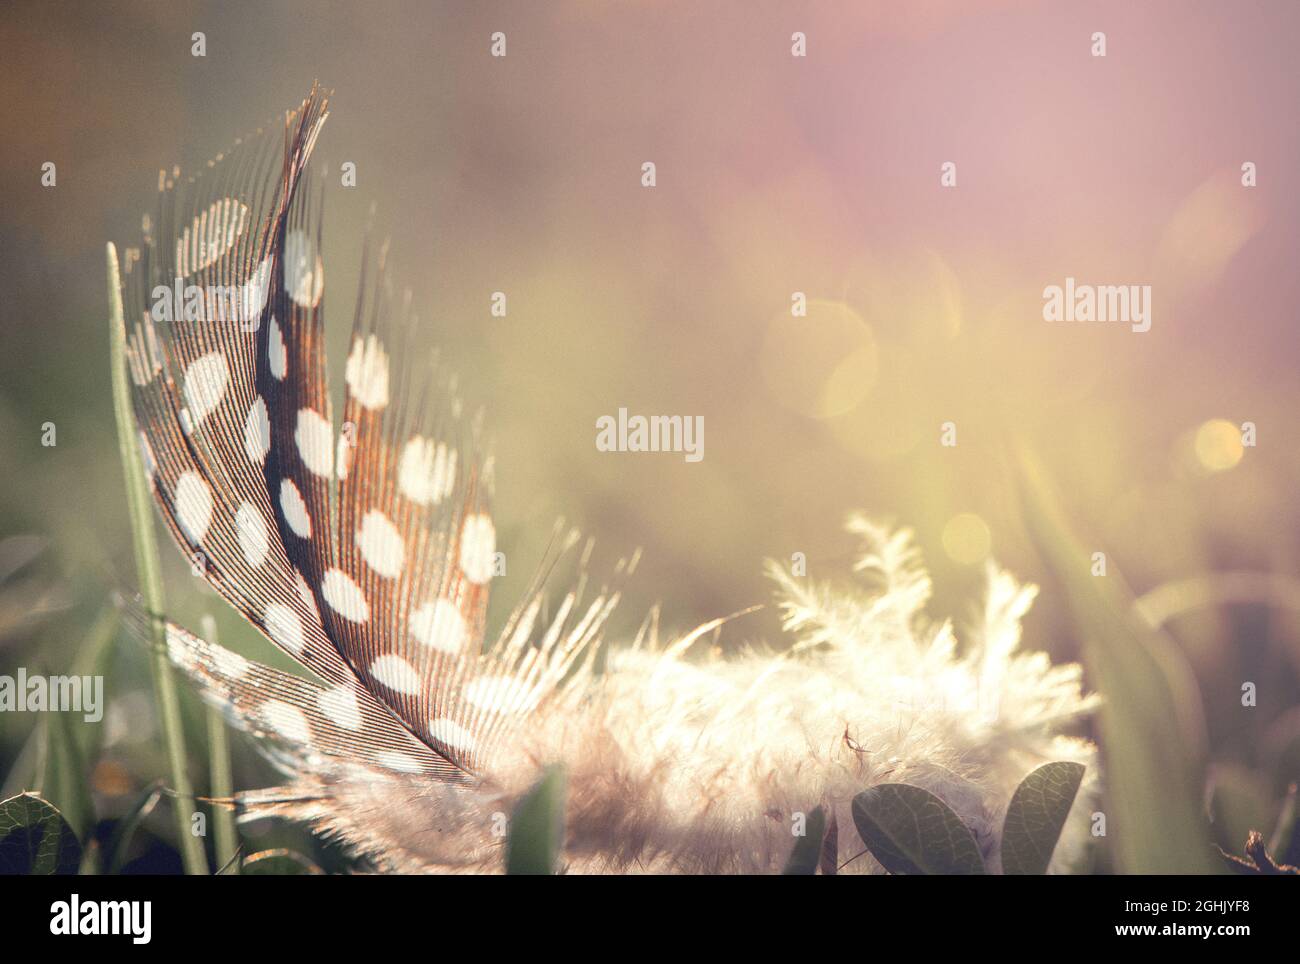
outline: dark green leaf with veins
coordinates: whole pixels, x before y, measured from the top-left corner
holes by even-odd
[[[905,784],[883,784],[858,794],[852,800],[852,815],[859,833],[870,852],[891,874],[985,874],[983,860],[973,835],[952,810],[936,796],[921,788]]]
[[[1041,766],[1028,775],[1013,794],[1004,823],[1001,853],[1004,874],[1039,875],[1045,873],[1085,771],[1084,765],[1071,762],[1053,762]]]
[[[57,809],[36,795],[27,793],[0,802],[0,875],[76,875],[81,859],[81,848],[75,833]]]

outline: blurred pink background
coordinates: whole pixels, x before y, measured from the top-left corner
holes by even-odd
[[[88,594],[129,580],[130,548],[108,394],[102,245],[135,241],[161,166],[193,167],[301,99],[316,78],[336,92],[316,160],[327,174],[325,264],[335,363],[351,322],[364,218],[373,201],[398,283],[409,285],[431,332],[461,372],[469,403],[485,405],[498,459],[497,531],[511,564],[492,611],[498,622],[535,567],[554,517],[562,515],[597,537],[596,571],[640,545],[646,555],[622,618],[629,631],[656,599],[677,629],[766,600],[761,560],[805,552],[814,578],[846,575],[852,546],[839,526],[853,508],[915,527],[936,574],[940,612],[961,614],[989,553],[1027,578],[1047,579],[1018,512],[1006,444],[1020,437],[1047,461],[1077,525],[1139,592],[1194,573],[1224,568],[1296,573],[1299,246],[1296,48],[1300,9],[1294,2],[953,3],[371,3],[8,5],[1,15],[0,284],[4,531],[49,533],[61,568]],[[1268,719],[1295,703],[1300,632],[1273,614],[1210,613],[1175,627],[1202,679],[1208,711],[1235,699],[1240,678],[1286,680],[1260,696]],[[597,452],[594,420],[618,411],[705,416],[705,460]],[[1041,289],[1070,277],[1089,284],[1152,284],[1153,328],[1044,322]],[[1028,623],[1028,645],[1077,656],[1060,595],[1050,583]],[[777,637],[770,611],[727,630],[731,641]],[[1259,444],[1243,451],[1232,428],[1250,419]],[[183,616],[213,603],[174,589]],[[40,423],[57,422],[59,447],[41,448]],[[339,187],[341,162],[357,163],[357,188]],[[808,318],[789,316],[793,291],[811,299]],[[43,161],[58,163],[57,189],[39,185]],[[938,445],[943,421],[958,424],[957,448]],[[494,290],[509,295],[507,318],[489,316]],[[207,58],[191,57],[191,32],[206,32]],[[642,162],[656,162],[658,186],[640,187]],[[957,163],[957,187],[939,186],[943,162]],[[1242,188],[1240,165],[1255,162],[1259,186]],[[792,32],[807,34],[807,58],[791,57]],[[507,34],[507,57],[488,55],[496,30]],[[1106,32],[1107,57],[1091,56],[1093,32]]]

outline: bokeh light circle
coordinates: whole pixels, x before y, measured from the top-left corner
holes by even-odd
[[[760,350],[759,364],[765,386],[773,399],[788,409],[812,418],[827,418],[850,411],[859,404],[875,384],[879,364],[877,344],[870,326],[848,305],[837,301],[809,300],[806,316],[794,316],[788,308],[769,323]]]

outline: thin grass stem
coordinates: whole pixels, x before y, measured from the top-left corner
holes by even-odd
[[[209,755],[210,795],[219,801],[233,797],[233,775],[226,724],[221,712],[213,706],[205,705]],[[231,866],[231,874],[239,874],[238,863],[233,861],[239,844],[234,813],[224,805],[214,805],[213,810],[215,849],[214,863],[218,867]],[[204,615],[202,622],[203,636],[209,642],[215,645],[219,644],[215,619],[210,615]]]
[[[115,246],[110,242],[107,246],[108,291],[110,311],[110,351],[113,397],[120,456],[124,472],[136,563],[144,604],[153,617],[150,662],[157,705],[173,788],[180,799],[194,801],[193,789],[186,770],[185,747],[178,694],[166,652],[163,587],[160,562],[153,531],[152,502],[138,454],[126,370],[126,333],[118,258]],[[188,815],[183,806],[174,806],[181,855],[186,874],[207,875],[208,867],[201,840],[191,833]]]

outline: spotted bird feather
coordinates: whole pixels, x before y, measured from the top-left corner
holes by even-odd
[[[585,578],[546,616],[541,580],[529,589],[494,642],[483,638],[496,545],[489,507],[493,473],[474,421],[464,417],[450,381],[409,349],[411,311],[387,297],[383,260],[366,257],[346,366],[344,411],[337,430],[331,410],[324,342],[321,207],[307,164],[327,114],[325,95],[316,89],[283,123],[241,141],[196,177],[162,174],[160,210],[126,264],[127,358],[141,454],[157,504],[176,542],[221,595],[305,672],[296,676],[247,659],[168,623],[169,658],[285,773],[284,785],[237,794],[241,819],[281,817],[304,822],[384,870],[478,872],[501,866],[500,822],[550,762],[564,763],[570,784],[563,859],[577,871],[767,871],[779,868],[791,848],[791,817],[822,804],[846,828],[852,795],[882,780],[912,782],[935,791],[967,822],[994,867],[1001,815],[1019,778],[1048,758],[1093,762],[1093,747],[1059,732],[1093,704],[1081,694],[1079,669],[1017,652],[1020,620],[1035,591],[992,569],[984,612],[961,655],[951,626],[923,616],[930,585],[907,536],[855,518],[870,590],[832,593],[774,569],[789,629],[803,641],[785,651],[747,650],[726,659],[689,652],[715,622],[662,646],[647,633],[595,660],[603,629],[636,559],[618,564],[613,585],[587,597]],[[849,871],[881,870],[846,831],[829,844]],[[177,288],[190,291],[169,321],[156,318],[159,288]],[[1053,865],[1058,870],[1077,852],[1084,835],[1073,818]]]

